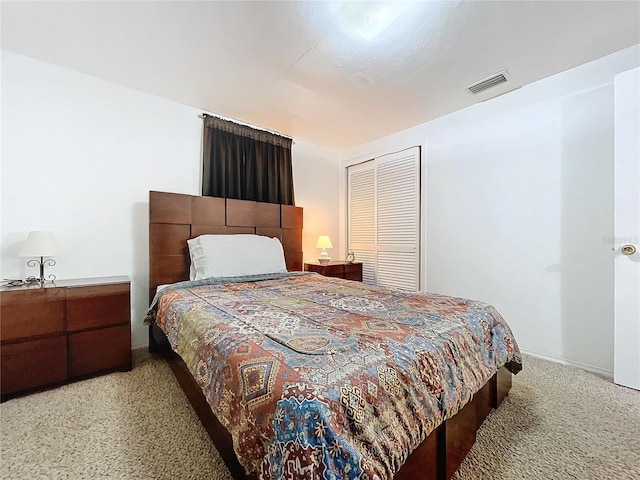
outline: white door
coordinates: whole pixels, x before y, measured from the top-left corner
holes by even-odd
[[[615,234],[615,303],[614,380],[618,384],[640,390],[640,67],[620,74],[615,77]]]
[[[356,260],[363,262],[363,279],[366,283],[412,291],[419,291],[420,242],[420,147],[412,147],[402,151],[382,156],[366,162],[348,167],[347,201],[348,205],[347,231],[348,249],[355,254]]]

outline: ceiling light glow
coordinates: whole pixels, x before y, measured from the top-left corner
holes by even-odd
[[[394,22],[411,4],[411,2],[395,1],[345,1],[339,3],[336,7],[334,16],[338,22],[354,33],[366,40],[371,41]]]

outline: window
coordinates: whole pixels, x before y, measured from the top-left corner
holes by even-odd
[[[294,205],[294,199],[291,148],[292,142],[290,138],[204,114],[203,150],[203,170],[202,195]]]

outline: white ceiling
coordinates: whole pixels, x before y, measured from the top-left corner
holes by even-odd
[[[61,2],[1,1],[2,48],[215,113],[278,131],[309,143],[338,148],[348,147],[402,130],[640,42],[640,2],[596,1],[439,1],[415,2],[385,31],[370,42],[358,38],[334,20],[331,2],[301,2],[83,1]],[[464,87],[504,69],[512,76],[509,82],[473,97]]]

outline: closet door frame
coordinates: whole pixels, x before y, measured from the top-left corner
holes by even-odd
[[[344,171],[344,184],[341,192],[344,203],[344,237],[347,250],[354,250],[358,259],[364,262],[365,277],[380,285],[421,291],[425,286],[424,261],[424,182],[424,171],[420,146],[414,146],[364,159],[356,159],[342,164]],[[349,239],[352,207],[361,220],[360,225]],[[360,185],[359,195],[352,198],[351,185],[352,179]],[[369,206],[367,199],[370,195],[373,200]],[[378,205],[378,199],[386,200]],[[406,211],[411,213],[402,218]],[[397,190],[398,196],[393,195]],[[410,189],[403,189],[405,185]]]

